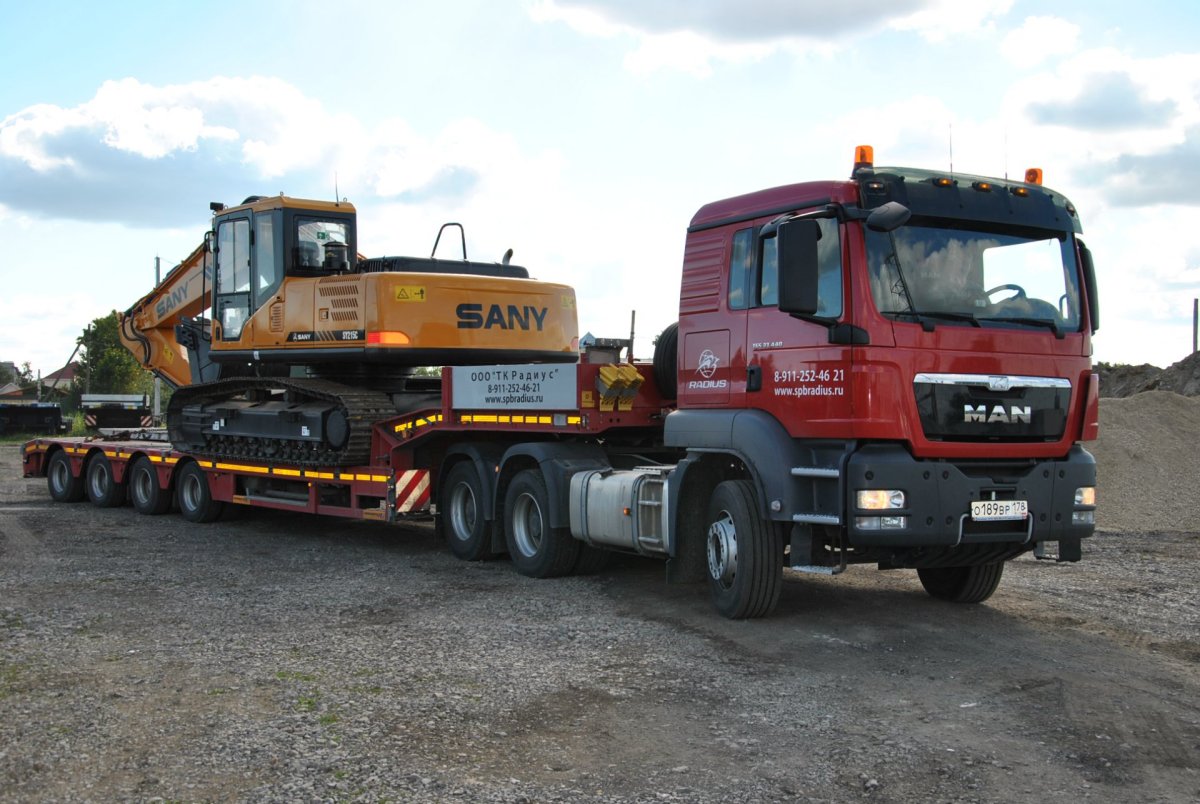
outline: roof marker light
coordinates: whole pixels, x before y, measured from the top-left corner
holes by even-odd
[[[972,183],[973,189],[980,192],[990,192],[993,186],[991,183],[983,181],[977,181]]]
[[[937,187],[947,188],[955,186],[956,182],[952,179],[945,177],[938,177],[931,180],[933,185]]]

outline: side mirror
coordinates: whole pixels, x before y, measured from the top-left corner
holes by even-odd
[[[1083,278],[1087,300],[1090,328],[1093,333],[1097,331],[1099,326],[1099,306],[1096,277],[1092,255],[1090,251],[1080,239],[1078,243],[1083,272]]]
[[[788,222],[779,226],[776,233],[778,254],[778,282],[779,286],[778,305],[781,311],[793,314],[812,315],[818,311],[818,242],[821,236],[818,221],[810,219],[801,219]]]
[[[891,232],[905,224],[911,216],[911,211],[903,205],[893,201],[884,204],[876,208],[868,215],[866,223],[868,228],[877,232]]]

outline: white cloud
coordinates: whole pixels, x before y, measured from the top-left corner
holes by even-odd
[[[1011,0],[897,0],[882,10],[874,0],[845,0],[833,5],[815,0],[679,0],[650,3],[622,0],[539,0],[529,7],[530,16],[539,23],[560,22],[585,35],[598,38],[628,40],[632,48],[625,60],[625,68],[639,74],[670,68],[704,78],[713,73],[713,63],[744,64],[760,61],[781,50],[795,54],[831,54],[857,37],[885,28],[914,32],[930,41],[941,41],[952,36],[991,30],[994,19],[1009,11]]]
[[[1013,64],[1026,67],[1034,66],[1049,58],[1067,55],[1077,50],[1080,31],[1079,26],[1061,18],[1049,16],[1030,16],[1025,19],[1022,25],[1005,36],[1000,45],[1000,53]]]
[[[901,31],[914,31],[928,41],[940,42],[952,37],[994,30],[994,20],[1007,13],[1013,4],[1012,0],[931,0],[920,10],[889,22],[889,27]]]

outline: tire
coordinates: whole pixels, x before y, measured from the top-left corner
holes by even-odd
[[[917,569],[918,576],[927,593],[937,599],[960,603],[979,603],[985,601],[994,593],[1002,577],[1004,566],[1003,561],[979,566]]]
[[[149,515],[160,515],[169,510],[171,503],[170,491],[159,486],[158,472],[147,456],[141,456],[132,463],[128,473],[129,496],[133,506],[139,513]]]
[[[220,516],[225,504],[212,498],[206,475],[199,465],[193,462],[182,467],[176,480],[176,500],[181,516],[188,521],[199,523],[212,522]]]
[[[73,474],[70,458],[63,451],[59,450],[52,455],[47,465],[47,479],[49,494],[54,501],[70,503],[79,502],[85,498],[84,479]]]
[[[123,504],[126,498],[127,487],[125,483],[117,483],[114,478],[112,465],[108,458],[101,453],[96,453],[88,461],[85,467],[85,490],[88,498],[95,506],[103,508],[117,507]]]
[[[754,486],[749,480],[728,480],[718,484],[709,502],[706,535],[706,550],[710,589],[714,605],[723,616],[733,619],[757,618],[769,615],[777,604],[782,588],[782,546],[775,524],[759,517]]]
[[[519,573],[528,577],[545,578],[569,574],[575,566],[581,543],[573,538],[567,528],[552,528],[549,524],[549,500],[544,477],[539,469],[523,470],[514,477],[505,494],[505,537],[511,560]]]
[[[484,517],[484,500],[483,485],[472,461],[463,461],[456,464],[447,472],[441,492],[440,510],[445,538],[454,556],[467,561],[476,561],[492,557],[490,527]]]
[[[667,400],[674,400],[677,396],[677,363],[678,341],[678,323],[672,323],[661,332],[655,346],[653,361],[653,375],[661,397]]]

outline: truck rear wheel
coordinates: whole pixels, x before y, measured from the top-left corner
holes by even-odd
[[[193,462],[188,464],[182,468],[176,481],[177,501],[180,513],[186,520],[198,523],[212,522],[220,516],[224,507],[223,502],[213,500],[206,475],[199,465]]]
[[[544,578],[569,574],[575,566],[581,543],[574,539],[566,528],[554,528],[549,525],[549,498],[544,478],[539,469],[523,470],[514,477],[505,495],[506,542],[512,562],[519,573],[529,577]]]
[[[169,490],[160,488],[157,471],[149,458],[143,455],[136,459],[131,465],[128,476],[129,494],[133,506],[139,513],[149,515],[161,515],[169,509],[171,501]]]
[[[90,458],[85,468],[85,490],[90,501],[98,507],[106,508],[119,506],[124,503],[126,494],[126,484],[115,482],[111,461],[102,453],[97,453]]]
[[[47,480],[49,493],[52,499],[58,502],[81,502],[85,496],[84,483],[83,478],[75,476],[72,471],[70,459],[65,452],[59,450],[54,453],[49,460],[47,467]]]
[[[777,604],[782,588],[782,547],[774,524],[759,517],[753,483],[747,480],[728,480],[718,484],[709,502],[707,522],[706,549],[710,589],[715,607],[722,615],[732,619],[755,618],[769,615]]]
[[[936,598],[959,603],[979,603],[989,598],[996,589],[1002,577],[1004,566],[1003,561],[977,566],[917,569],[918,576],[927,593]]]
[[[446,539],[452,552],[461,560],[476,561],[493,556],[488,524],[483,515],[483,492],[482,483],[472,461],[463,461],[453,466],[447,473],[441,493],[441,516]]]

